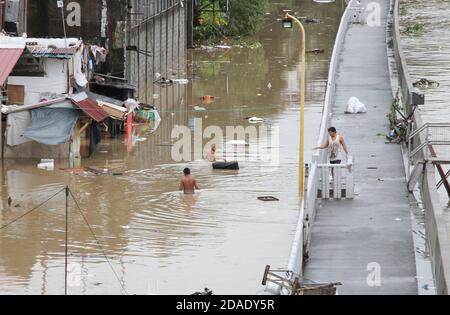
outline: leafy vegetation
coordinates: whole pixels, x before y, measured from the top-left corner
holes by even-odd
[[[228,0],[228,4],[226,0],[199,0],[195,9],[194,38],[196,42],[216,42],[226,37],[235,37],[254,35],[259,29],[268,5],[268,0]]]
[[[424,26],[421,24],[417,23],[413,23],[413,24],[407,26],[404,32],[405,34],[410,35],[418,35],[422,34],[424,30]]]

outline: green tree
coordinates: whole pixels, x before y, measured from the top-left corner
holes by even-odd
[[[224,36],[228,36],[232,37],[253,35],[258,31],[265,14],[269,1],[267,0],[229,0],[228,2],[225,0],[197,0],[195,8],[195,41],[214,41]]]
[[[263,21],[265,12],[268,4],[268,0],[230,0],[229,7],[229,21],[227,27],[227,33],[232,36],[251,35],[255,34],[258,31],[262,21]]]

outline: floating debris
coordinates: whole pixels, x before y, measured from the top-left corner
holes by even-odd
[[[100,167],[93,166],[87,167],[72,168],[60,169],[63,171],[68,172],[68,173],[85,177],[106,176],[121,176],[126,170],[125,163],[121,162],[115,163],[108,163],[107,165]]]
[[[322,22],[318,19],[314,18],[306,18],[305,21],[306,24],[319,24]]]
[[[307,54],[322,54],[326,51],[323,49],[314,49],[306,51]]]
[[[196,111],[206,111],[206,108],[198,106],[195,106],[194,109]]]
[[[424,28],[422,24],[416,23],[413,24],[408,26],[407,26],[404,32],[402,33],[409,35],[420,35],[423,31]]]
[[[230,49],[233,47],[226,45],[217,45],[215,46],[214,47],[214,48],[223,49]]]
[[[280,201],[278,198],[271,196],[264,196],[256,198],[261,201],[267,202],[271,202]]]
[[[227,142],[227,145],[240,146],[240,145],[244,146],[248,146],[249,144],[244,140],[232,140]]]
[[[262,118],[256,117],[252,117],[247,120],[251,123],[260,123],[264,122],[264,119]]]
[[[202,100],[203,100],[205,104],[209,104],[213,102],[215,99],[215,97],[210,95],[207,95],[203,96]]]
[[[423,89],[432,88],[436,88],[440,86],[440,83],[436,81],[425,79],[427,78],[423,78],[413,83],[413,86],[419,88]]]
[[[53,171],[54,169],[54,160],[52,159],[41,159],[41,162],[36,166],[40,169],[49,171]]]

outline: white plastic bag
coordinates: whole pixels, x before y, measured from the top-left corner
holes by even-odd
[[[127,108],[129,112],[132,112],[136,110],[140,109],[140,106],[139,102],[134,99],[129,98],[131,99],[126,100],[124,104],[126,108]]]
[[[355,97],[351,97],[348,102],[346,111],[344,113],[351,114],[366,113],[367,111],[365,104],[361,103],[359,99]]]

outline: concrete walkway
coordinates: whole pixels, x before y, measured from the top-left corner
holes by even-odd
[[[406,182],[400,147],[392,144],[385,144],[385,137],[378,134],[386,134],[389,128],[387,116],[392,99],[392,94],[387,60],[386,33],[386,19],[388,12],[388,1],[378,0],[383,18],[381,27],[370,27],[366,25],[352,24],[346,36],[338,73],[336,102],[333,109],[334,113],[333,123],[345,138],[355,159],[355,182],[357,195],[354,200],[344,201],[325,201],[318,211],[312,234],[312,242],[309,261],[306,266],[305,277],[314,281],[327,282],[334,281],[344,283],[339,289],[339,294],[417,294],[416,272],[410,212]],[[351,96],[355,96],[368,106],[368,113],[363,115],[348,115],[344,114],[347,101]],[[377,266],[380,266],[380,286],[370,286],[367,280],[373,285],[377,284]],[[365,7],[369,1],[363,0],[361,4]]]

